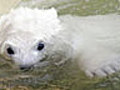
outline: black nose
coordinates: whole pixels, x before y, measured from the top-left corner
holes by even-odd
[[[25,66],[21,65],[20,68],[20,70],[30,70],[31,68],[31,66],[29,66],[23,65]]]

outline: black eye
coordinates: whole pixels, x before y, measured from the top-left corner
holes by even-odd
[[[11,55],[15,54],[14,53],[14,52],[10,46],[8,49],[7,47],[7,53]]]
[[[37,49],[37,50],[41,51],[44,47],[44,44],[40,43],[39,42]]]

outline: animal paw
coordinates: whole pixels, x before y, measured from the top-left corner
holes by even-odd
[[[87,71],[86,72],[87,75],[91,77],[93,77],[97,76],[102,77],[107,76],[114,73],[118,71],[120,71],[120,61],[118,61],[116,62],[110,63],[106,65],[102,65],[102,66],[90,71],[89,70]]]

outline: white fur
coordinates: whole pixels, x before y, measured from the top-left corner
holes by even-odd
[[[13,10],[8,14],[1,17],[0,28],[0,54],[6,58],[6,59],[10,59],[14,61],[16,64],[21,65],[34,65],[40,61],[45,58],[49,61],[50,60],[59,60],[59,63],[62,63],[68,59],[77,60],[81,69],[89,76],[93,77],[94,76],[105,76],[113,73],[120,70],[120,20],[120,16],[118,15],[106,15],[102,16],[102,15],[83,17],[69,16],[70,15],[59,17],[58,18],[57,13],[55,9],[42,10],[25,8],[19,8],[15,10]],[[10,57],[10,56],[6,54],[6,47],[8,47],[10,46],[16,51],[15,55]],[[39,42],[43,41],[45,45],[45,49],[44,49],[40,52],[38,52],[35,48]]]
[[[98,76],[105,76],[109,74],[113,73],[120,70],[120,18],[119,20],[120,16],[118,15],[105,15],[103,16],[100,15],[96,16],[80,17],[76,17],[66,16],[62,17],[62,18],[68,26],[67,29],[68,36],[72,42],[75,53],[75,56],[77,59],[81,69],[85,71],[87,75],[91,76],[92,77],[97,75]],[[72,33],[72,37],[71,34],[69,37],[69,33]]]

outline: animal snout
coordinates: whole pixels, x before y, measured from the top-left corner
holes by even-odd
[[[20,70],[26,70],[24,71],[29,70],[30,70],[32,66],[24,65],[20,65],[19,69],[20,67]]]

